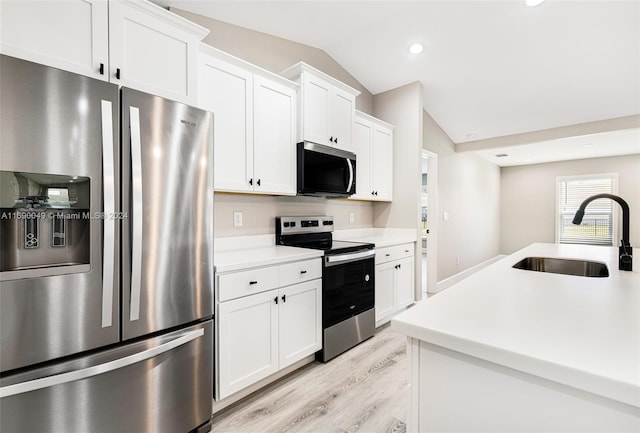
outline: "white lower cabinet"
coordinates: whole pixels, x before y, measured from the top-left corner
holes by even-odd
[[[263,378],[268,376],[278,370],[278,306],[274,301],[278,295],[278,290],[274,290],[221,303],[218,309],[218,358],[220,398],[224,398]]]
[[[392,316],[414,302],[414,244],[410,243],[396,246],[376,249],[375,302],[375,310],[376,326],[380,326],[390,320]]]
[[[320,258],[296,263],[238,272],[218,276],[218,293],[228,299],[230,292],[237,293],[239,297],[218,303],[216,317],[217,330],[216,353],[217,399],[221,400],[322,349],[322,322],[321,317],[322,287]],[[263,283],[272,281],[274,269],[280,274],[281,287],[247,295],[249,288],[253,288],[257,291],[270,286]]]

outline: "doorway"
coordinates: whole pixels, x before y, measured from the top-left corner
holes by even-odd
[[[421,255],[422,277],[421,292],[422,298],[426,298],[430,293],[436,293],[437,273],[437,217],[437,185],[437,154],[429,151],[423,150],[422,155],[421,214],[421,229],[419,242],[421,243]]]

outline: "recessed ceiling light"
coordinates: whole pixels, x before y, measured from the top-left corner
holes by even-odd
[[[419,54],[424,51],[423,50],[424,48],[422,44],[418,43],[412,43],[409,48],[409,52],[413,54]]]
[[[534,7],[539,5],[543,3],[545,1],[543,0],[526,0],[526,2],[527,6]]]

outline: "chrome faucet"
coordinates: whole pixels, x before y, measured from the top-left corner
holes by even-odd
[[[585,211],[587,205],[594,200],[602,198],[608,198],[617,202],[622,207],[623,215],[623,233],[621,243],[619,247],[619,270],[632,271],[632,248],[629,239],[629,227],[630,215],[629,207],[625,200],[618,196],[610,194],[603,193],[590,196],[582,202],[572,222],[573,224],[577,225],[581,224]]]

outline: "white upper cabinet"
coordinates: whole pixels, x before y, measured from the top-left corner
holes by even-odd
[[[255,190],[260,193],[296,195],[296,151],[295,142],[296,90],[289,87],[259,76],[254,76],[254,164]]]
[[[356,154],[356,194],[351,198],[355,199],[377,201],[392,201],[393,195],[393,134],[394,126],[361,112],[357,111],[353,127],[353,150]]]
[[[106,0],[44,1],[2,0],[0,4],[0,51],[4,54],[99,79],[108,80],[108,4]]]
[[[298,141],[309,141],[352,151],[352,126],[355,114],[355,99],[361,92],[304,63],[299,62],[281,73],[284,77],[294,80],[301,85],[298,98]]]
[[[2,53],[125,86],[182,102],[193,104],[197,103],[197,53],[199,41],[207,34],[207,30],[150,2],[142,0],[64,0],[26,1],[2,0],[0,4],[0,49]]]
[[[249,183],[253,176],[253,74],[246,70],[222,61],[204,51],[200,54],[199,79],[199,107],[214,113],[214,188],[219,191],[250,192],[254,188]]]
[[[202,44],[200,56],[198,106],[214,113],[214,187],[216,191],[280,195],[296,195],[296,168],[295,137],[297,84],[241,60],[212,47]]]
[[[144,1],[109,0],[109,29],[110,81],[129,87],[182,102],[196,104],[197,100],[197,75],[199,42],[209,31],[150,2]]]

